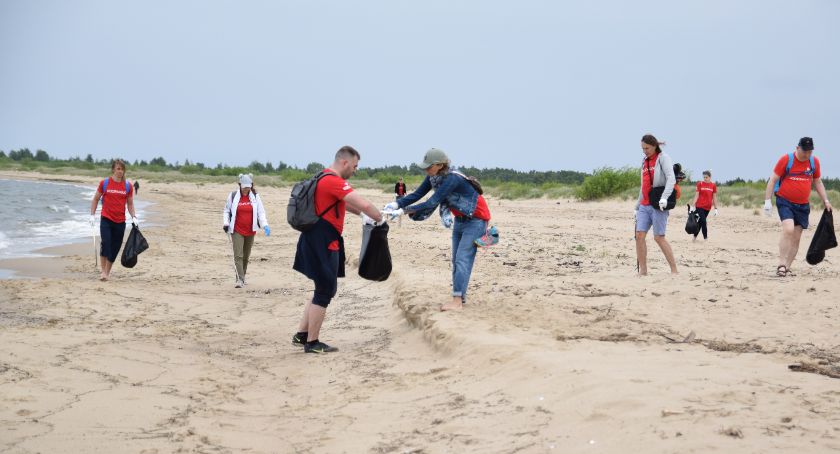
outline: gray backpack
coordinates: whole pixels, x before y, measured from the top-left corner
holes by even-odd
[[[328,175],[335,175],[334,173],[322,171],[306,180],[297,183],[293,186],[287,207],[287,221],[294,229],[302,232],[306,232],[312,229],[321,217],[332,208],[337,206],[340,201],[337,201],[320,213],[317,213],[315,207],[315,193],[318,182],[324,177]]]

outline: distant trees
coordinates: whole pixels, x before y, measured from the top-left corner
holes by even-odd
[[[305,167],[306,172],[310,174],[314,174],[326,168],[327,167],[322,164],[317,162],[311,162]]]
[[[247,167],[235,166],[231,167],[223,163],[218,163],[212,168],[207,168],[203,163],[185,159],[182,165],[178,160],[171,164],[161,155],[148,161],[135,159],[132,165],[136,168],[157,171],[172,170],[192,174],[200,173],[211,175],[235,175],[246,172],[267,175],[278,175],[285,180],[303,179],[324,169],[326,165],[312,161],[302,168],[279,161],[276,165],[269,161],[264,162],[252,161]],[[480,180],[484,183],[492,185],[502,183],[516,183],[539,186],[556,184],[581,185],[588,173],[564,170],[556,171],[520,171],[503,168],[494,168],[482,169],[474,167],[459,167],[461,171]],[[96,167],[110,167],[110,159],[95,159],[89,152],[82,161],[78,156],[68,159],[57,159],[49,155],[45,150],[39,149],[33,154],[27,147],[18,150],[0,151],[0,158],[33,164],[49,162],[49,166],[59,166],[63,164],[89,169]],[[425,171],[413,163],[406,166],[393,165],[374,168],[359,168],[356,174],[357,178],[374,180],[391,183],[401,176],[419,178],[425,177]],[[836,186],[839,182],[833,181],[825,185]]]

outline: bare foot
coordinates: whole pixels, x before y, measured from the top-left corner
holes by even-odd
[[[440,309],[442,311],[459,311],[463,309],[463,304],[459,302],[457,303],[453,302],[441,306]]]

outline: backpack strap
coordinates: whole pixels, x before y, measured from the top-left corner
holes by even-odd
[[[323,217],[330,209],[335,208],[336,212],[337,219],[339,215],[338,205],[342,200],[338,200],[320,213],[316,213],[319,218]],[[327,172],[323,170],[316,175],[317,179],[316,180],[316,191],[317,189],[317,185],[320,181],[323,178],[330,175],[337,176],[334,172]]]

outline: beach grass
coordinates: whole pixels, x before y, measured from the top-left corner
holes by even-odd
[[[580,184],[564,184],[552,182],[532,183],[487,179],[480,181],[486,195],[502,199],[511,200],[546,198],[551,199],[578,199],[584,201],[594,201],[608,199],[635,201],[639,193],[639,172],[637,168],[626,167],[620,168],[604,167],[596,170]],[[264,175],[244,167],[203,168],[195,165],[185,165],[175,169],[165,166],[148,165],[139,167],[128,165],[128,179],[154,183],[165,183],[187,182],[199,185],[215,183],[224,184],[234,184],[239,173],[253,173],[256,187],[288,187],[311,176],[305,169],[287,168]],[[0,170],[21,171],[32,171],[54,176],[67,175],[96,177],[100,178],[110,173],[110,166],[101,163],[80,160],[68,161],[41,161],[29,160],[17,161],[0,156]],[[750,209],[759,209],[763,206],[766,183],[762,181],[744,181],[740,179],[731,184],[718,185],[718,201],[720,206],[738,206]],[[410,193],[422,183],[424,175],[403,175],[388,173],[379,173],[372,177],[367,177],[363,170],[352,181],[353,187],[378,190],[391,194],[398,178],[403,177]],[[695,183],[686,181],[680,184],[682,194],[676,205],[684,205],[692,202],[695,194]],[[836,178],[825,181],[828,197],[833,206],[840,206],[840,191],[833,188],[840,187]],[[810,202],[815,209],[821,209],[823,204],[814,190]]]

